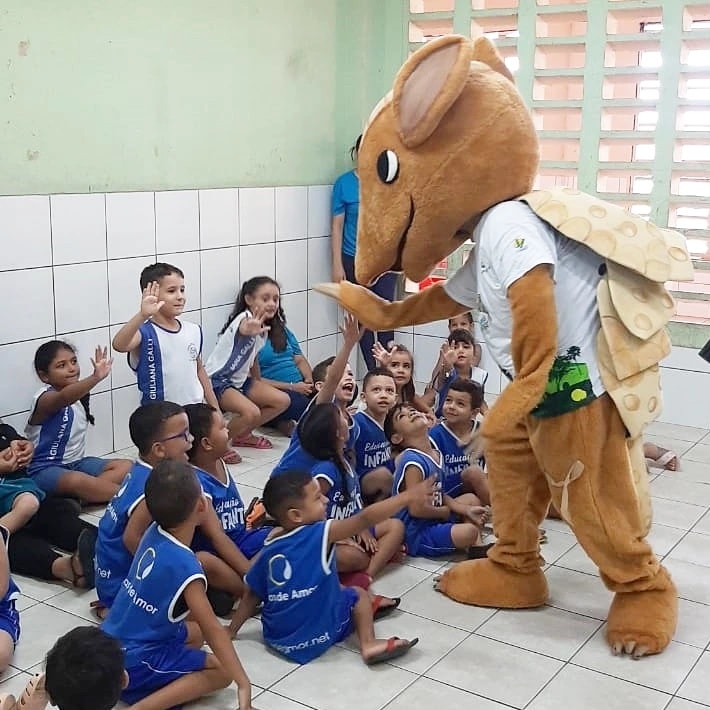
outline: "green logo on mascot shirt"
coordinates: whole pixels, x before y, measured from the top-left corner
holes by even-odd
[[[564,355],[558,355],[554,361],[548,377],[548,383],[542,401],[531,413],[539,417],[552,417],[576,410],[590,403],[596,398],[589,377],[588,365],[575,362],[580,353],[580,348],[576,346],[570,346]]]

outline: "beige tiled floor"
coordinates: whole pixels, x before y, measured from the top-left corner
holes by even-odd
[[[434,575],[449,562],[410,558],[403,565],[391,566],[373,588],[381,593],[403,597],[401,612],[377,624],[382,635],[420,636],[420,644],[408,655],[392,664],[369,669],[361,662],[351,639],[305,667],[296,666],[267,651],[261,643],[260,623],[254,619],[246,625],[236,646],[255,686],[255,706],[261,710],[347,710],[431,710],[434,706],[490,710],[506,708],[597,710],[699,710],[710,706],[710,437],[709,431],[658,423],[650,428],[649,438],[683,455],[682,471],[674,473],[652,471],[655,521],[650,539],[674,577],[680,592],[680,620],[676,638],[664,654],[637,662],[611,656],[604,640],[604,621],[611,596],[602,585],[593,566],[563,523],[547,521],[549,543],[543,547],[551,593],[549,604],[542,609],[517,612],[474,608],[454,603],[433,590]],[[91,622],[88,605],[94,593],[78,593],[62,586],[20,578],[23,634],[11,669],[2,676],[0,692],[18,692],[32,673],[41,668],[44,654],[58,636],[74,626]],[[285,441],[274,437],[276,448],[268,452],[244,450],[245,462],[231,469],[246,500],[259,493]],[[233,710],[235,703],[233,691],[229,689],[189,707]]]

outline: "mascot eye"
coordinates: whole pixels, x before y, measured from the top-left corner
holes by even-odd
[[[396,154],[391,150],[384,150],[379,156],[377,160],[377,172],[379,177],[384,183],[389,184],[395,181],[398,176],[399,168],[399,162]]]

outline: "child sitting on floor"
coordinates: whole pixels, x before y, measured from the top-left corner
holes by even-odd
[[[365,405],[365,409],[356,413],[353,417],[358,424],[359,432],[354,444],[355,468],[360,484],[364,500],[368,502],[384,499],[391,494],[394,466],[390,445],[383,428],[385,417],[396,401],[396,385],[392,374],[387,368],[375,368],[364,376],[362,399]]]
[[[481,505],[490,506],[490,496],[487,479],[480,465],[469,463],[469,456],[466,450],[477,427],[476,419],[483,401],[483,389],[473,381],[460,379],[451,383],[442,408],[443,420],[430,430],[429,436],[443,456],[444,481],[442,489],[445,494],[455,497],[464,493],[473,493]]]
[[[209,584],[208,595],[216,612],[220,617],[230,612],[236,598],[241,597],[243,590],[242,577],[249,567],[250,561],[261,549],[269,529],[246,530],[245,507],[235,482],[230,475],[222,458],[229,450],[229,432],[222,413],[207,404],[192,404],[185,407],[193,440],[188,456],[190,462],[195,468],[203,490],[217,519],[232,546],[228,551],[230,564],[218,554],[212,541],[204,534],[204,522],[197,530],[191,546],[203,566]],[[229,598],[218,602],[219,592],[226,592]]]
[[[145,484],[145,500],[153,522],[141,540],[128,574],[102,627],[105,632],[119,641],[123,649],[128,682],[120,697],[124,702],[157,710],[172,708],[189,702],[236,682],[238,707],[242,710],[251,710],[251,685],[226,631],[212,611],[206,595],[207,584],[202,567],[189,546],[207,510],[207,504],[193,467],[183,462],[167,460],[158,464],[151,472]],[[213,653],[201,649],[206,640]]]
[[[442,454],[433,446],[428,434],[428,423],[425,415],[412,407],[401,403],[392,409],[385,422],[385,430],[392,444],[403,450],[397,461],[394,479],[393,496],[402,492],[422,481],[431,478],[439,485],[439,492],[432,506],[418,501],[409,505],[400,515],[406,527],[406,543],[408,554],[434,557],[451,554],[457,550],[466,550],[470,558],[484,557],[489,546],[481,545],[481,528],[487,521],[487,512],[470,493],[454,498],[441,491],[444,481]]]
[[[306,663],[321,655],[330,647],[347,637],[354,629],[358,636],[361,656],[368,666],[404,655],[419,639],[406,640],[395,637],[385,640],[375,638],[373,620],[393,611],[396,604],[383,605],[381,599],[374,613],[372,601],[365,591],[357,587],[340,587],[335,566],[335,542],[350,538],[387,519],[404,506],[430,503],[434,490],[433,481],[427,481],[397,496],[375,504],[343,520],[326,519],[327,501],[315,479],[308,472],[290,471],[268,481],[264,490],[264,501],[267,511],[280,525],[265,543],[264,548],[245,578],[247,589],[230,626],[233,636],[254,612],[260,599],[264,604],[261,614],[265,643],[296,663]]]
[[[328,503],[326,515],[330,519],[341,520],[355,515],[364,508],[358,478],[345,457],[345,447],[348,435],[347,423],[341,409],[331,402],[312,407],[305,413],[298,425],[299,435],[304,449],[317,460],[311,471]],[[375,576],[380,573],[401,548],[404,538],[404,527],[401,521],[395,518],[390,518],[379,523],[374,528],[365,530],[354,539],[341,540],[336,546],[336,566],[339,574],[365,572],[364,584],[357,585],[367,589]],[[345,582],[347,578],[340,577]]]
[[[0,673],[4,672],[8,667],[13,657],[16,645],[20,636],[20,624],[19,613],[15,607],[15,603],[21,592],[11,577],[7,552],[7,543],[10,535],[6,528],[0,527]]]

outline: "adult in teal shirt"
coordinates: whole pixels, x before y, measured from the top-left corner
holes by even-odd
[[[357,225],[359,206],[359,180],[356,168],[338,176],[333,188],[331,205],[332,221],[331,237],[332,241],[332,278],[335,283],[344,280],[356,283],[354,263],[356,249]],[[380,277],[371,289],[373,293],[390,301],[394,300],[397,274],[389,273]],[[377,365],[371,352],[376,338],[372,331],[366,330],[360,342],[360,346],[368,371],[374,369]],[[379,331],[376,339],[388,350],[394,337],[393,331]],[[351,150],[351,158],[355,160],[362,136],[359,136]]]

